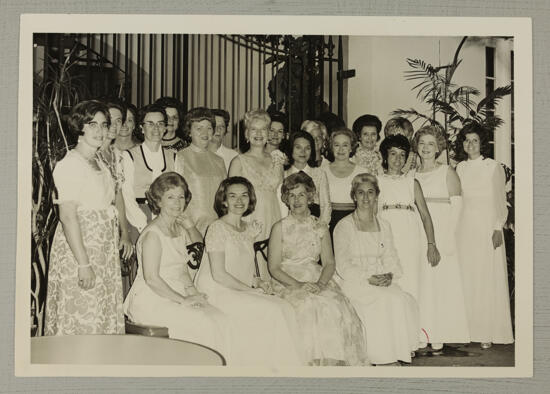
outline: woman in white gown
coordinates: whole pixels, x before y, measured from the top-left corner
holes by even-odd
[[[351,188],[351,195],[357,206],[354,212],[339,221],[334,232],[334,243],[337,273],[341,280],[339,282],[344,293],[350,300],[365,326],[366,331],[368,359],[375,364],[388,364],[400,361],[411,362],[411,355],[418,347],[419,328],[418,319],[418,307],[413,297],[401,289],[394,280],[400,278],[402,271],[398,256],[393,244],[392,230],[389,223],[376,215],[378,197],[380,192],[376,178],[372,174],[362,173],[353,178]]]
[[[492,343],[504,344],[513,342],[508,285],[506,256],[502,230],[507,218],[504,170],[499,163],[482,155],[488,145],[486,131],[476,124],[472,123],[462,129],[457,140],[458,153],[463,157],[467,155],[467,160],[460,162],[457,166],[457,172],[461,182],[463,195],[463,207],[458,232],[458,245],[471,340],[481,343],[482,348],[489,348]]]
[[[146,195],[153,213],[159,215],[150,222],[141,234],[137,242],[137,254],[140,268],[124,304],[126,314],[134,322],[141,324],[163,326],[168,327],[169,337],[189,341],[208,346],[220,352],[231,365],[233,357],[230,353],[231,339],[234,333],[228,320],[221,311],[209,304],[205,295],[197,291],[188,273],[187,264],[189,258],[186,248],[187,243],[201,241],[202,237],[190,219],[183,217],[183,212],[191,199],[191,193],[183,177],[175,172],[168,172],[161,175],[153,181]]]
[[[363,327],[359,318],[348,300],[342,293],[339,287],[332,279],[335,267],[328,225],[312,215],[308,207],[315,193],[315,185],[312,179],[302,171],[286,177],[282,187],[282,198],[290,210],[290,214],[273,226],[269,244],[269,271],[281,284],[277,293],[294,306],[296,312],[307,359],[310,365],[368,365]],[[322,266],[318,263],[321,256]]]
[[[459,178],[456,173],[450,166],[436,163],[437,156],[446,148],[445,139],[440,128],[427,125],[416,132],[413,142],[414,149],[421,159],[421,163],[414,176],[420,184],[433,222],[435,239],[441,255],[441,261],[433,266],[425,262],[420,264],[419,293],[418,301],[420,313],[420,323],[427,337],[421,347],[428,341],[435,352],[441,350],[444,343],[469,343],[470,339],[465,307],[464,295],[462,285],[462,276],[459,265],[456,236],[457,221],[460,215],[462,198]],[[422,245],[426,245],[425,237],[423,237]]]
[[[206,253],[196,278],[197,288],[207,294],[209,302],[229,316],[239,335],[234,347],[235,353],[233,364],[247,366],[279,366],[302,365],[306,363],[301,347],[295,312],[290,304],[279,298],[267,294],[272,293],[270,280],[260,280],[258,269],[255,265],[253,243],[262,232],[261,225],[258,221],[245,221],[241,218],[253,213],[256,201],[253,185],[244,177],[230,177],[221,182],[215,198],[215,208],[220,218],[211,224],[206,233]]]
[[[407,138],[402,135],[396,134],[385,138],[379,147],[383,158],[382,165],[385,173],[378,176],[380,191],[378,198],[378,212],[379,216],[390,223],[394,237],[395,245],[403,271],[399,284],[402,289],[412,295],[418,302],[418,285],[421,260],[425,261],[421,253],[425,250],[421,245],[420,219],[423,225],[427,240],[427,262],[433,266],[439,262],[440,256],[436,245],[432,221],[419,182],[415,180],[414,176],[402,174],[402,169],[406,162],[410,151],[410,144]]]

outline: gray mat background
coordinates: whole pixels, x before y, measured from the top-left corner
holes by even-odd
[[[549,99],[550,81],[549,67],[550,59],[550,2],[546,0],[486,0],[482,1],[462,0],[439,1],[431,0],[378,0],[368,1],[318,0],[310,2],[297,0],[226,1],[222,0],[160,1],[143,0],[131,1],[127,0],[63,1],[0,0],[0,180],[0,265],[2,272],[0,283],[0,392],[143,392],[176,391],[203,393],[274,393],[278,392],[307,393],[359,393],[370,392],[399,393],[418,392],[513,393],[524,392],[529,393],[548,392],[550,363],[550,309],[548,302],[550,295],[550,270],[547,263],[550,250],[550,215],[547,211],[550,194],[549,180],[550,170],[547,153],[550,148],[547,117],[550,113]],[[258,14],[412,16],[479,16],[533,17],[534,113],[534,224],[535,244],[534,299],[535,311],[534,334],[534,379],[370,379],[225,378],[14,378],[14,322],[17,173],[17,117],[19,18],[20,13],[88,13],[147,14]],[[521,133],[521,124],[516,129]],[[515,264],[529,263],[520,261]]]

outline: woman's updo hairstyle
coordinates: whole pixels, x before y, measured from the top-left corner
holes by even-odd
[[[187,207],[192,198],[192,194],[185,179],[179,174],[175,172],[165,172],[154,180],[145,194],[149,206],[153,214],[158,215],[160,212],[160,208],[159,204],[165,192],[176,187],[180,187],[183,189],[185,196],[185,207]]]

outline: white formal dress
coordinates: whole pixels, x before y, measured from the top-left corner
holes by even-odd
[[[336,277],[344,293],[350,300],[361,319],[366,330],[368,359],[375,364],[385,364],[398,361],[411,362],[411,351],[418,349],[419,333],[418,306],[413,297],[401,289],[397,282],[402,272],[398,256],[393,244],[392,231],[389,223],[378,217],[380,232],[365,232],[359,231],[351,214],[343,218],[336,226],[334,233],[334,245],[336,261]],[[371,285],[368,281],[371,275],[393,273],[393,280],[391,286],[385,287]]]
[[[289,303],[275,296],[260,294],[257,290],[243,291],[231,289],[213,279],[207,252],[223,252],[225,259],[225,269],[231,276],[251,287],[255,273],[253,242],[261,232],[261,225],[256,221],[247,224],[244,231],[240,232],[221,220],[217,220],[208,227],[206,238],[206,252],[195,280],[198,289],[208,295],[208,301],[228,316],[239,334],[237,342],[233,344],[234,352],[233,365],[256,366],[275,366],[306,365],[306,359],[301,345],[295,312]]]
[[[419,290],[419,297],[420,323],[424,333],[421,342],[440,343],[466,343],[470,342],[469,330],[467,320],[462,280],[458,257],[456,234],[456,223],[452,221],[453,214],[451,210],[450,198],[447,185],[448,165],[441,165],[431,172],[415,172],[415,176],[421,185],[433,225],[436,244],[441,257],[439,264],[433,268],[427,260],[427,243],[425,232],[420,231],[423,258],[420,265]]]
[[[458,231],[458,245],[471,340],[475,342],[512,343],[513,341],[508,284],[506,256],[504,244],[494,250],[492,236],[495,229],[501,230],[506,221],[507,213],[504,172],[500,164],[491,159],[480,156],[478,159],[460,162],[457,166],[457,172],[460,177],[463,195],[463,208]]]

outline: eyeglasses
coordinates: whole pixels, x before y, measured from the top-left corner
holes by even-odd
[[[151,129],[155,128],[158,129],[162,129],[166,128],[166,122],[162,121],[156,122],[156,123],[148,121],[146,122],[143,123],[143,124],[147,129]]]
[[[100,128],[104,130],[107,129],[109,129],[109,123],[105,122],[101,123],[101,126],[98,122],[94,121],[93,121],[85,123],[90,127],[91,130],[96,131],[100,129]]]

